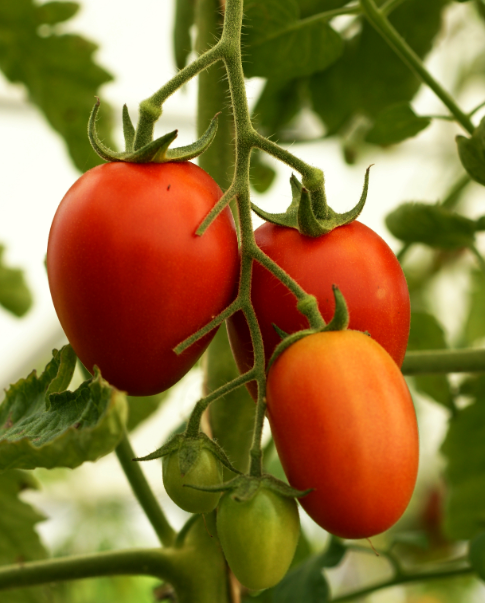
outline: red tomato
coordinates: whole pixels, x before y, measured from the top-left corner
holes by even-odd
[[[361,223],[355,221],[350,224],[336,228],[329,234],[314,238],[301,235],[297,230],[267,223],[258,228],[255,233],[257,245],[294,279],[304,290],[317,298],[322,316],[327,322],[331,320],[334,310],[333,284],[337,285],[346,299],[350,317],[349,329],[369,332],[372,337],[385,348],[399,366],[403,363],[408,339],[410,323],[410,302],[406,281],[400,265],[393,252],[380,236]],[[255,261],[253,269],[252,286],[252,301],[262,333],[267,362],[280,340],[272,325],[276,325],[288,334],[308,327],[308,320],[296,309],[296,299],[280,281]],[[252,367],[253,355],[249,331],[242,313],[238,313],[229,320],[227,325],[230,342],[239,370],[244,373]],[[250,392],[255,394],[255,384],[251,383]]]
[[[230,303],[235,294],[239,265],[237,238],[230,210],[224,211],[201,238],[195,235],[196,228],[223,193],[207,173],[195,165],[186,163],[150,164],[108,163],[88,171],[69,190],[57,210],[50,232],[47,256],[49,283],[55,308],[64,331],[83,364],[91,371],[96,364],[106,379],[118,388],[134,395],[149,395],[165,390],[178,381],[198,359],[214,335],[214,331],[178,356],[171,349],[207,323]]]
[[[302,490],[313,488],[311,493],[300,499],[301,505],[318,524],[329,532],[344,538],[364,538],[380,533],[394,524],[404,512],[412,495],[417,475],[419,447],[416,417],[410,394],[399,368],[383,348],[369,337],[357,331],[320,332],[297,341],[279,356],[269,370],[267,386],[268,415],[276,447],[289,483],[295,488]]]

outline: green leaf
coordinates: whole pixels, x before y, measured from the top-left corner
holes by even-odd
[[[299,3],[302,18],[312,16],[316,14],[335,9],[340,8],[349,3],[350,0],[298,0],[298,5]]]
[[[470,380],[476,382],[470,384],[469,391],[475,391],[477,395],[474,402],[460,411],[450,420],[449,429],[441,450],[447,461],[445,475],[448,487],[444,526],[447,535],[452,539],[463,540],[472,538],[485,529],[485,374]]]
[[[469,298],[469,305],[467,318],[464,327],[464,340],[467,344],[471,344],[480,339],[485,338],[485,276],[481,270],[472,270],[470,276],[471,282]]]
[[[127,430],[131,431],[155,412],[166,400],[170,390],[168,390],[161,393],[150,396],[142,396],[138,397],[134,396],[127,396],[128,408],[128,413]]]
[[[434,316],[425,312],[415,312],[411,313],[411,327],[407,350],[411,351],[445,349],[448,347],[446,342],[444,330],[437,320]],[[423,375],[414,377],[413,381],[417,390],[422,393],[430,397],[444,406],[451,409],[453,406],[453,397],[449,381],[447,375]]]
[[[61,2],[54,1],[35,6],[36,17],[39,24],[53,25],[70,19],[78,12],[80,5],[75,2]]]
[[[86,128],[94,97],[102,85],[112,79],[111,75],[93,61],[93,54],[98,46],[80,36],[72,34],[58,34],[56,30],[39,32],[39,18],[49,20],[66,18],[69,11],[73,14],[73,3],[50,3],[43,7],[30,0],[0,0],[0,68],[10,82],[25,85],[30,99],[41,110],[50,124],[64,139],[71,157],[78,169],[84,171],[100,163],[99,159],[91,148],[86,135]],[[110,144],[111,112],[104,106],[105,114],[99,123],[102,139]]]
[[[20,317],[24,315],[30,308],[32,304],[32,296],[25,282],[22,270],[10,268],[4,265],[2,258],[5,247],[0,244],[0,305],[15,315]]]
[[[361,31],[346,42],[344,52],[339,60],[323,73],[314,74],[310,81],[310,87],[314,111],[320,116],[327,128],[328,133],[333,134],[360,116],[375,118],[386,108],[397,103],[411,101],[419,89],[421,82],[411,70],[373,28],[368,22],[363,21]],[[407,0],[395,9],[389,17],[390,21],[419,56],[424,57],[431,50],[434,38],[441,29],[442,11],[448,0]]]
[[[456,139],[460,159],[463,166],[472,179],[480,184],[485,185],[485,118],[482,118],[481,122],[472,135],[470,139],[463,136],[457,136]]]
[[[392,105],[383,110],[377,117],[373,126],[364,139],[368,142],[385,146],[401,142],[416,135],[431,123],[431,119],[426,117],[420,117],[415,114],[409,103],[405,102]]]
[[[303,105],[306,94],[306,80],[302,79],[294,79],[288,82],[282,82],[270,80],[267,81],[253,111],[253,121],[257,126],[259,131],[265,135],[279,135],[281,129],[289,123],[298,113]]]
[[[453,212],[439,205],[434,205],[418,202],[408,202],[401,205],[386,217],[386,224],[391,233],[397,238],[406,243],[422,243],[433,248],[448,250],[460,249],[474,245],[476,226],[474,221]]]
[[[259,76],[281,81],[285,81],[298,77],[304,77],[323,70],[336,61],[342,52],[343,44],[340,35],[323,20],[299,20],[298,0],[267,0],[263,3],[258,0],[249,0],[245,5],[245,53],[244,70],[247,77]]]
[[[28,473],[18,470],[13,470],[0,474],[0,566],[29,561],[46,559],[47,553],[35,529],[35,525],[46,518],[19,498],[19,494],[28,489],[37,489],[38,485],[35,479]],[[50,587],[37,587],[33,588],[2,591],[1,599],[2,603],[50,603],[52,599],[52,593]]]
[[[86,461],[94,461],[112,451],[123,437],[127,415],[127,405],[125,395],[109,385],[99,374],[84,383],[74,392],[64,391],[71,380],[77,358],[69,345],[60,351],[54,350],[52,359],[39,377],[35,370],[25,379],[21,379],[7,390],[5,398],[0,407],[0,471],[15,468],[32,469],[38,467],[65,467],[74,468]]]
[[[287,574],[274,590],[273,599],[273,603],[293,603],[297,601],[301,601],[307,603],[323,603],[329,600],[330,592],[328,584],[322,572],[323,568],[328,568],[337,566],[342,560],[346,552],[345,546],[337,538],[332,538],[329,547],[321,554],[310,557]]]
[[[176,0],[175,5],[175,17],[173,35],[173,43],[175,62],[178,69],[182,69],[186,65],[188,56],[192,49],[192,45],[190,31],[195,19],[195,0]]]
[[[262,160],[261,156],[261,152],[254,150],[251,156],[250,179],[252,188],[259,193],[264,193],[270,188],[276,176],[276,173],[274,169]]]
[[[475,569],[482,581],[485,581],[485,532],[482,532],[471,541],[469,547],[469,560],[471,565]]]

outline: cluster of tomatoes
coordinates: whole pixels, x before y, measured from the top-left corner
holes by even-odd
[[[257,245],[317,300],[324,320],[330,320],[334,310],[332,285],[337,285],[347,301],[350,318],[349,330],[317,333],[296,341],[278,357],[269,370],[266,390],[268,415],[277,450],[290,485],[300,490],[313,490],[299,501],[308,514],[327,531],[344,538],[363,538],[382,532],[397,521],[409,502],[415,483],[418,460],[418,436],[414,407],[400,370],[407,344],[410,316],[409,297],[404,276],[392,251],[376,233],[357,221],[317,238],[304,237],[297,230],[266,223],[255,231]],[[224,210],[200,238],[194,232],[222,194],[218,186],[203,170],[188,162],[140,165],[114,162],[90,170],[73,185],[59,206],[50,231],[47,261],[49,284],[59,320],[78,357],[90,371],[96,364],[109,382],[132,395],[148,395],[168,389],[190,369],[208,345],[214,333],[208,334],[177,357],[172,349],[217,316],[236,296],[239,271],[239,253],[235,227],[229,209]],[[216,458],[204,450],[199,462],[184,476],[180,475],[176,454],[164,459],[164,480],[169,493],[179,505],[192,512],[207,512],[218,506],[218,533],[227,559],[236,576],[249,588],[263,589],[279,581],[289,566],[300,533],[296,501],[261,487],[253,498],[239,503],[231,494],[207,493],[182,487],[186,484],[205,485],[220,483],[222,475]],[[251,293],[268,360],[280,340],[273,324],[289,334],[308,327],[307,319],[297,311],[296,299],[276,277],[254,262]],[[240,371],[252,368],[253,354],[248,327],[242,314],[233,315],[227,325],[231,346]],[[267,563],[253,564],[251,553],[241,554],[265,542]],[[288,550],[287,556],[270,552]]]

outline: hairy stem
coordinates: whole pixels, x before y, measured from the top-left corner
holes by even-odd
[[[175,536],[175,532],[169,523],[148,483],[139,463],[132,461],[136,456],[126,435],[115,450],[119,461],[137,499],[154,529],[161,543],[165,546],[169,546],[174,542]]]

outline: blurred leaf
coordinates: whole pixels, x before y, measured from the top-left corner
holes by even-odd
[[[470,276],[471,286],[470,288],[468,313],[464,328],[464,340],[467,344],[471,344],[477,340],[485,337],[485,276],[481,270],[472,270]]]
[[[416,135],[431,123],[431,119],[426,117],[420,117],[415,114],[409,103],[403,102],[388,107],[378,115],[374,124],[365,139],[368,142],[385,146],[401,142]]]
[[[474,244],[476,227],[475,221],[455,213],[439,205],[434,205],[418,202],[408,202],[401,205],[386,217],[386,224],[391,233],[397,238],[406,243],[422,243],[431,247],[446,250],[452,250],[470,246]]]
[[[350,2],[350,0],[297,0],[300,7],[301,18],[305,18],[313,15],[331,10],[342,7]]]
[[[168,396],[170,389],[161,393],[150,396],[142,396],[138,397],[134,396],[127,396],[128,408],[128,415],[127,430],[130,431],[136,428],[141,423],[158,410],[161,404],[165,402]]]
[[[257,125],[260,132],[266,135],[275,135],[297,115],[302,105],[304,94],[302,89],[304,80],[297,80],[282,83],[268,80],[253,110],[253,119]]]
[[[76,2],[61,2],[54,1],[35,6],[35,11],[38,24],[44,24],[53,25],[70,19],[78,12],[80,5]]]
[[[275,170],[269,165],[262,160],[260,151],[254,150],[251,156],[250,175],[250,180],[252,188],[259,193],[264,193],[270,188],[276,176]]]
[[[425,312],[415,312],[411,313],[411,327],[407,350],[411,351],[444,349],[448,348],[445,338],[444,330],[437,320],[434,316]],[[413,377],[413,381],[417,390],[433,399],[448,408],[453,408],[453,398],[448,376],[436,374],[437,375],[422,375]]]
[[[482,581],[485,581],[485,532],[482,532],[471,541],[469,545],[469,560],[471,565],[475,569]]]
[[[480,184],[485,185],[485,119],[484,117],[470,138],[462,136],[457,136],[456,140],[458,147],[459,156],[462,164],[471,178]]]
[[[65,467],[74,468],[86,461],[94,461],[112,451],[123,437],[127,415],[126,397],[102,379],[99,374],[89,381],[85,381],[75,392],[65,391],[71,380],[77,358],[70,346],[64,346],[60,352],[54,350],[52,359],[39,377],[35,370],[25,379],[21,379],[7,390],[5,398],[0,407],[0,471],[13,468],[32,469],[38,467]]]
[[[0,244],[0,305],[15,315],[20,317],[24,315],[30,308],[32,304],[32,296],[25,282],[22,270],[18,269],[9,268],[3,264],[2,258],[5,248]]]
[[[274,591],[273,598],[273,603],[293,603],[297,601],[308,603],[323,603],[329,600],[330,592],[328,584],[322,572],[323,568],[328,568],[335,567],[340,564],[346,552],[345,546],[337,539],[332,537],[328,548],[321,554],[310,557],[294,569],[290,571],[276,587]]]
[[[59,19],[74,9],[72,3],[61,3],[59,7],[49,6],[45,9],[31,0],[0,0],[0,68],[10,82],[23,84],[27,89],[30,99],[44,114],[49,123],[65,140],[71,157],[77,168],[84,171],[100,163],[100,159],[90,146],[86,132],[88,119],[96,96],[101,85],[112,80],[112,76],[91,59],[97,46],[80,36],[72,34],[59,35],[53,31],[39,33],[39,20],[46,9],[45,19]],[[111,127],[110,113],[105,102],[103,108],[104,114],[98,124],[100,136],[108,146],[113,146],[109,135]]]
[[[444,526],[446,534],[452,539],[461,540],[472,538],[485,529],[485,374],[474,378],[477,396],[472,404],[459,411],[456,415],[451,418],[448,431],[441,450],[447,461],[445,475],[448,487]]]
[[[362,30],[346,42],[343,55],[337,62],[324,72],[313,75],[310,82],[314,111],[321,117],[329,133],[335,133],[354,118],[362,114],[368,117],[375,117],[388,107],[397,103],[411,101],[420,87],[420,80],[373,28],[368,22],[362,21]],[[449,0],[408,0],[397,7],[390,16],[389,20],[419,56],[423,57],[430,51],[435,37],[441,29],[442,11]]]
[[[18,470],[11,470],[0,475],[0,566],[20,563],[28,561],[46,559],[47,553],[35,529],[35,525],[46,518],[18,497],[20,493],[28,489],[39,489],[36,481],[29,473]],[[37,587],[2,591],[1,599],[2,603],[49,603],[53,601],[50,587]]]
[[[263,2],[256,0],[248,0],[245,4],[245,39],[244,70],[247,77],[259,76],[281,81],[307,76],[325,69],[339,57],[343,48],[341,36],[324,21],[300,20],[300,13],[297,0],[267,0]]]
[[[190,31],[195,19],[195,0],[175,0],[175,18],[173,35],[173,39],[175,62],[178,69],[182,69],[186,65],[188,56],[192,49],[192,45]]]

